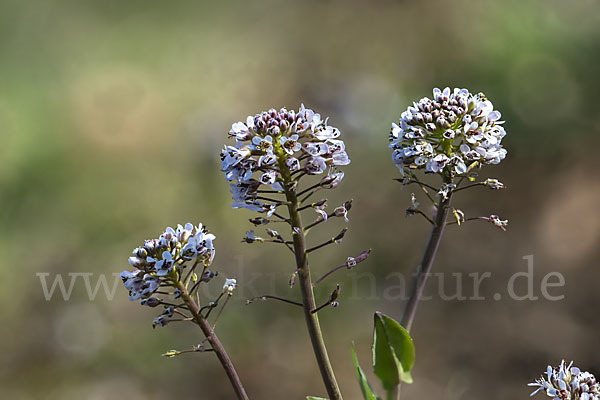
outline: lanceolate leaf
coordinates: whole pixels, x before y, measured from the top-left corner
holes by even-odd
[[[385,390],[390,391],[400,384],[400,373],[402,368],[391,347],[389,341],[384,325],[377,313],[375,315],[373,345],[372,349],[373,353],[373,369],[374,373],[380,380]]]
[[[375,375],[380,379],[384,387],[388,391],[394,389],[400,382],[412,383],[412,377],[410,373],[415,361],[415,352],[413,343],[411,338],[407,331],[399,324],[389,317],[381,313],[377,312],[374,317],[375,321],[373,347],[373,366]]]
[[[352,347],[352,352],[353,362],[356,374],[361,391],[365,400],[381,400],[374,392],[367,380],[367,379],[358,362],[357,356],[353,345]]]

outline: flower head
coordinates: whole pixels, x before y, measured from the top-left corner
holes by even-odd
[[[193,261],[207,266],[211,264],[215,253],[213,241],[216,237],[208,232],[201,223],[197,226],[188,223],[183,226],[179,224],[176,229],[169,227],[156,239],[146,240],[143,245],[134,249],[132,255],[128,261],[135,269],[131,271],[123,271],[120,275],[124,285],[129,292],[130,300],[142,299],[142,305],[157,306],[156,298],[149,299],[158,289],[161,283],[170,279],[169,276],[173,271],[180,270],[184,267],[186,262]]]
[[[497,164],[504,159],[507,152],[501,145],[501,141],[505,134],[499,112],[493,109],[492,103],[481,93],[475,95],[464,89],[457,88],[452,91],[447,87],[443,91],[437,88],[433,90],[433,99],[425,97],[402,113],[399,124],[392,124],[389,147],[393,150],[392,159],[403,175],[422,168],[428,173],[463,174],[467,172],[467,165],[475,161],[481,164]]]
[[[600,386],[593,375],[588,372],[583,372],[578,368],[573,366],[572,362],[567,366],[564,359],[559,366],[555,368],[551,366],[548,366],[545,374],[534,382],[527,385],[538,388],[530,395],[533,396],[542,390],[546,392],[547,396],[551,397],[555,400],[600,400]]]
[[[335,167],[349,164],[350,162],[338,129],[327,124],[327,120],[323,120],[320,115],[302,105],[298,111],[290,110],[283,108],[278,111],[274,109],[262,112],[252,117],[247,117],[246,122],[235,122],[228,135],[235,140],[235,146],[225,146],[221,153],[222,170],[230,186],[233,199],[232,208],[245,208],[266,214],[267,218],[273,214],[278,204],[273,204],[261,198],[259,191],[262,185],[271,186],[266,190],[283,191],[284,177],[301,171],[308,175],[319,175],[327,172],[328,188],[335,187],[343,177],[343,173],[338,172]]]

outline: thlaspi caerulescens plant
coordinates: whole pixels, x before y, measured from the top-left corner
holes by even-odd
[[[351,199],[327,212],[327,199],[314,200],[313,195],[338,187],[344,176],[341,168],[350,163],[340,131],[318,114],[302,105],[298,110],[271,109],[233,124],[228,137],[233,141],[221,150],[221,169],[230,187],[233,209],[245,208],[259,214],[249,220],[256,229],[263,227],[266,234],[263,238],[253,230],[248,230],[242,241],[249,243],[272,243],[284,246],[294,255],[295,267],[290,269],[290,288],[298,283],[301,301],[266,294],[249,300],[247,304],[269,299],[278,300],[302,308],[307,329],[320,373],[330,400],[342,400],[342,395],[333,370],[320,326],[319,311],[339,305],[340,285],[330,286],[327,302],[316,304],[314,289],[338,270],[353,268],[369,256],[371,250],[366,250],[313,279],[308,260],[311,253],[342,241],[347,227],[324,242],[310,244],[308,234],[331,219],[342,218],[347,222],[352,203]],[[483,166],[500,163],[507,154],[501,143],[505,133],[499,113],[482,93],[472,94],[467,89],[434,89],[432,98],[423,98],[403,112],[398,124],[393,124],[390,139],[393,160],[402,175],[397,180],[404,186],[417,185],[433,205],[434,216],[421,208],[413,192],[406,214],[423,216],[433,226],[401,322],[379,312],[374,314],[373,371],[381,382],[388,400],[399,399],[401,383],[412,383],[411,371],[415,362],[415,349],[410,334],[417,308],[446,225],[459,225],[472,220],[486,220],[505,231],[508,222],[494,214],[483,217],[466,217],[464,212],[451,206],[451,201],[458,192],[480,186],[496,190],[505,188],[502,183],[492,178],[480,179],[477,172]],[[237,285],[236,279],[225,279],[220,296],[201,305],[198,286],[211,282],[217,274],[209,269],[215,254],[213,242],[216,238],[201,225],[186,224],[175,229],[167,228],[157,239],[149,240],[134,250],[128,262],[136,269],[120,274],[132,300],[139,300],[142,305],[162,308],[162,313],[154,319],[153,326],[164,326],[177,321],[189,321],[198,325],[206,337],[201,343],[188,350],[170,350],[163,355],[170,357],[192,352],[215,352],[227,374],[238,399],[249,399],[230,359],[215,333],[215,324]],[[531,385],[558,399],[598,400],[598,387],[591,375],[562,365]],[[353,347],[352,358],[362,394],[366,400],[379,400],[359,364]],[[421,179],[421,173],[439,177],[439,184],[428,184]],[[214,322],[208,322],[213,309],[220,307]],[[311,222],[303,223],[307,212]],[[455,218],[448,222],[450,213]]]
[[[421,262],[414,288],[403,317],[402,324],[406,330],[410,330],[415,316],[417,306],[435,257],[446,224],[460,224],[472,220],[487,220],[505,231],[508,222],[493,214],[489,216],[466,217],[463,211],[451,207],[451,199],[454,194],[466,189],[482,186],[494,190],[503,189],[504,185],[496,179],[479,179],[476,170],[487,165],[499,164],[505,157],[507,152],[502,146],[501,142],[506,133],[502,125],[501,115],[483,93],[473,94],[466,89],[456,89],[452,91],[447,86],[443,91],[437,88],[433,90],[433,98],[423,98],[401,114],[399,124],[392,124],[389,147],[393,150],[392,157],[402,176],[398,181],[404,186],[412,184],[419,185],[436,210],[435,215],[431,216],[421,210],[413,193],[410,206],[407,211],[407,215],[420,214],[432,224],[432,231]],[[432,186],[421,181],[418,173],[422,171],[439,176],[442,180],[439,187]],[[447,217],[451,211],[456,221],[447,222]]]
[[[301,306],[304,311],[306,324],[322,379],[330,399],[337,400],[342,397],[327,351],[320,326],[318,312],[328,306],[336,307],[340,289],[339,285],[335,286],[326,302],[320,306],[316,304],[313,290],[316,285],[337,270],[344,268],[351,268],[368,257],[370,251],[364,251],[355,258],[349,257],[346,262],[324,274],[320,279],[313,280],[308,262],[309,254],[332,244],[341,242],[348,228],[343,229],[329,240],[312,246],[308,245],[307,236],[310,231],[334,217],[346,218],[352,204],[350,200],[328,213],[326,199],[310,202],[311,197],[320,191],[337,187],[345,175],[339,168],[350,163],[340,131],[331,125],[318,114],[302,105],[298,111],[283,109],[278,110],[272,109],[247,118],[245,122],[234,123],[228,134],[236,143],[226,146],[221,153],[222,169],[230,186],[233,199],[232,208],[246,208],[262,214],[249,220],[256,226],[278,223],[289,227],[289,231],[266,229],[268,238],[257,237],[253,230],[247,232],[244,241],[249,243],[266,242],[277,243],[285,246],[294,254],[295,264],[290,281],[290,287],[298,280],[302,302],[267,295],[257,298],[263,300],[270,298]],[[312,211],[316,213],[316,219],[307,225],[303,224],[302,211]],[[250,303],[258,299],[250,299]]]
[[[487,220],[505,231],[508,222],[495,215],[466,218],[464,212],[451,206],[451,200],[456,193],[466,189],[481,186],[496,190],[504,188],[503,184],[496,179],[478,180],[477,170],[484,166],[500,163],[505,158],[507,151],[502,147],[501,142],[506,133],[502,125],[501,115],[483,93],[473,94],[466,89],[434,89],[432,98],[425,97],[407,108],[401,115],[399,123],[393,123],[389,139],[389,147],[392,151],[392,158],[402,176],[398,180],[403,186],[418,185],[434,207],[435,213],[431,215],[421,209],[415,195],[411,193],[411,205],[406,211],[407,216],[420,214],[433,226],[416,274],[414,284],[400,323],[380,313],[376,313],[373,346],[373,369],[386,391],[386,399],[396,399],[400,397],[401,382],[412,383],[412,377],[410,373],[415,361],[415,349],[409,333],[413,324],[417,308],[432,268],[434,259],[446,225],[453,224],[459,225],[471,220]],[[353,352],[357,375],[365,400],[378,398],[366,379]],[[423,182],[419,176],[423,173],[440,177],[439,187]],[[447,221],[450,212],[455,217],[454,221]]]
[[[163,327],[175,322],[190,322],[199,326],[206,338],[188,350],[170,350],[162,355],[172,357],[191,352],[214,352],[225,370],[238,398],[244,400],[249,399],[234,366],[214,330],[217,321],[237,285],[236,279],[225,279],[221,293],[218,297],[201,306],[199,291],[200,285],[210,283],[217,274],[209,269],[215,255],[213,243],[215,238],[201,223],[197,226],[188,223],[183,226],[179,224],[176,229],[169,227],[156,239],[146,240],[143,245],[134,249],[129,261],[134,270],[121,272],[121,278],[125,287],[129,292],[130,301],[139,300],[142,306],[161,307],[162,313],[153,320],[153,327],[159,326]],[[218,308],[220,301],[222,305],[213,322],[209,322],[209,317],[214,309]]]

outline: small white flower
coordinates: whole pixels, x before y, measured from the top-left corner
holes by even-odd
[[[420,204],[421,203],[418,203],[414,194],[415,193],[411,193],[411,206],[412,210],[417,210]]]
[[[158,326],[163,327],[164,327],[167,325],[168,321],[165,315],[161,315],[153,319],[153,323],[152,326],[154,328]]]
[[[325,222],[327,221],[328,217],[328,215],[326,211],[324,211],[324,209],[320,207],[314,207],[314,211],[318,214],[317,221],[322,220]]]
[[[264,166],[268,166],[273,165],[277,162],[277,159],[274,154],[268,153],[264,155],[261,155],[258,159],[258,164],[257,162],[258,167]]]
[[[490,215],[490,216],[488,219],[490,222],[504,231],[506,231],[506,228],[508,224],[508,220],[501,220],[499,216],[495,215]]]
[[[260,182],[264,184],[268,184],[269,185],[275,183],[275,182],[277,178],[277,172],[274,170],[269,170],[265,172],[260,176]]]
[[[298,141],[299,136],[296,134],[294,134],[289,137],[281,136],[279,140],[280,143],[283,149],[290,155],[294,155],[294,153],[299,152],[302,147],[302,146]]]
[[[258,136],[254,136],[252,140],[252,144],[253,144],[255,149],[259,151],[265,152],[271,154],[273,151],[273,138],[270,136],[272,135],[268,135],[263,138],[262,138]]]
[[[232,127],[229,133],[230,136],[235,137],[236,140],[241,141],[248,140],[250,136],[250,132],[248,126],[242,122],[237,122],[233,124],[232,123]]]
[[[173,265],[173,259],[172,254],[168,251],[164,251],[162,254],[162,258],[155,263],[156,274],[159,276],[163,276],[167,275],[170,271]]]
[[[237,287],[237,283],[236,279],[226,279],[226,280],[223,286],[223,293],[226,294],[231,295],[236,288]]]
[[[348,270],[349,269],[354,268],[357,264],[357,262],[355,258],[353,257],[348,257],[346,262]]]
[[[453,209],[453,214],[459,226],[465,221],[465,216],[463,212],[461,210],[457,209]]]
[[[254,230],[251,230],[246,232],[243,242],[244,241],[248,243],[261,242],[265,241],[264,240],[264,239],[260,237],[256,236]]]
[[[307,173],[314,175],[323,173],[327,167],[325,158],[319,156],[309,157],[304,166]]]
[[[236,209],[239,208],[244,208],[262,213],[266,213],[267,217],[270,217],[274,212],[276,207],[272,204],[266,204],[259,201],[250,201],[235,201],[231,203],[232,208]]]
[[[317,156],[322,155],[329,153],[329,147],[326,143],[316,142],[307,142],[304,147],[305,151],[309,154],[313,156]]]
[[[334,152],[332,156],[333,164],[334,165],[347,165],[351,162],[347,154],[344,150],[339,150]]]
[[[447,200],[450,193],[456,186],[456,184],[451,184],[443,183],[438,193],[438,194],[443,200]]]
[[[494,190],[504,189],[505,187],[505,185],[501,182],[496,179],[487,178],[482,184]]]
[[[343,205],[334,209],[334,215],[337,217],[343,217],[345,221],[345,222],[349,222],[348,215],[348,210],[345,205]]]
[[[449,162],[449,158],[444,154],[438,154],[428,162],[427,162],[426,166],[426,170],[429,172],[437,173],[443,170],[448,163]]]
[[[337,187],[344,177],[344,172],[342,171],[338,171],[334,168],[331,168],[327,176],[322,179],[321,182],[320,186],[323,188],[327,189],[331,189]]]
[[[288,157],[287,159],[286,157],[285,163],[289,170],[292,172],[296,171],[300,169],[300,163],[298,159],[294,157]]]
[[[130,257],[129,257],[128,261],[130,265],[136,268],[139,268],[143,266],[145,262],[144,260],[134,256]]]
[[[251,155],[250,151],[247,147],[238,148],[231,146],[225,146],[221,153],[222,171],[228,171],[232,168],[236,166]]]

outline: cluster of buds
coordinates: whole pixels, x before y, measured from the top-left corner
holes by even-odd
[[[340,131],[336,128],[327,124],[327,120],[322,120],[320,115],[302,105],[298,111],[283,109],[278,111],[274,109],[247,118],[246,123],[238,122],[233,124],[228,136],[236,140],[235,146],[225,146],[221,153],[222,170],[229,184],[233,199],[232,208],[245,208],[267,214],[267,218],[273,214],[279,204],[261,198],[259,189],[263,185],[268,185],[272,191],[284,191],[282,174],[320,175],[328,172],[321,182],[321,188],[331,188],[337,186],[343,177],[343,173],[337,170],[337,166],[348,165],[350,161],[346,153],[344,142],[339,139]]]
[[[181,293],[177,286],[177,282],[184,280],[183,275],[194,282],[208,282],[217,274],[206,268],[212,263],[215,253],[213,243],[215,236],[207,231],[201,223],[197,226],[188,223],[183,226],[179,224],[176,229],[169,227],[156,239],[146,240],[143,245],[134,249],[132,255],[128,261],[135,269],[131,271],[126,270],[119,274],[125,287],[129,292],[129,300],[140,300],[141,305],[152,307],[165,306],[164,312],[154,320],[153,326],[164,326],[177,311],[170,301],[176,300],[181,297]],[[166,294],[172,298],[167,301],[156,296],[158,288],[175,288],[171,293],[161,292],[159,294]],[[202,276],[198,277],[194,272],[197,265],[204,266]],[[231,281],[226,281],[229,293],[236,287]],[[188,269],[188,263],[193,264]]]
[[[592,374],[588,372],[583,372],[578,368],[573,366],[571,362],[568,366],[563,359],[559,367],[555,368],[548,366],[545,375],[527,386],[538,387],[531,395],[532,396],[543,390],[547,395],[555,400],[600,400],[600,385]]]
[[[423,98],[401,114],[399,124],[394,124],[391,131],[389,147],[393,150],[393,159],[403,176],[407,173],[411,175],[414,170],[423,169],[429,173],[440,173],[450,175],[459,175],[467,173],[467,165],[476,162],[483,164],[497,164],[504,159],[507,152],[501,145],[501,141],[505,134],[499,112],[493,109],[492,103],[481,93],[474,95],[466,89],[456,89],[452,92],[447,86],[443,91],[437,88],[433,90],[433,99]]]

